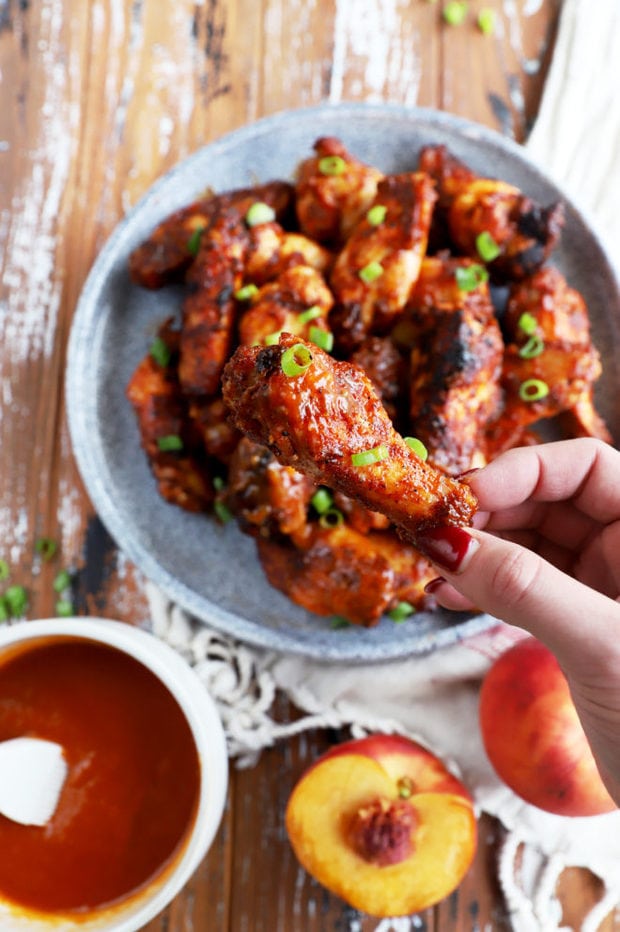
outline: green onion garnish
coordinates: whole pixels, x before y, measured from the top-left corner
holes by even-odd
[[[61,599],[56,602],[55,610],[57,617],[71,617],[74,613],[74,608],[73,603],[69,600],[65,599]]]
[[[320,159],[318,163],[318,169],[321,174],[328,176],[337,176],[342,174],[346,171],[347,165],[346,161],[341,156],[335,155],[330,156],[325,156]]]
[[[299,314],[299,319],[298,317],[300,323],[307,323],[321,316],[323,312],[321,308],[317,305],[310,306],[311,307]]]
[[[220,521],[225,524],[232,520],[233,515],[229,508],[222,502],[218,500],[213,503],[214,512]]]
[[[7,588],[4,594],[4,601],[7,607],[9,614],[13,617],[19,617],[24,614],[28,603],[27,593],[24,587],[19,585],[14,585]]]
[[[9,611],[4,596],[0,596],[0,622],[6,622],[9,618]]]
[[[531,402],[539,400],[546,397],[549,393],[549,386],[543,381],[539,379],[534,378],[526,380],[522,383],[519,389],[519,397],[526,402]]]
[[[326,488],[320,487],[314,494],[311,499],[311,504],[318,514],[324,514],[332,507],[333,501],[333,497],[330,491]]]
[[[381,461],[389,457],[389,449],[383,444],[374,448],[356,453],[351,454],[351,462],[356,467],[361,467],[370,465]]]
[[[202,226],[196,228],[191,235],[187,243],[187,249],[190,254],[195,257],[198,253],[202,235],[206,227]]]
[[[490,35],[495,32],[496,14],[494,10],[489,8],[482,8],[478,14],[477,23],[480,30],[484,35]]]
[[[179,451],[183,449],[183,440],[177,435],[168,435],[157,438],[157,445],[159,450],[163,452]]]
[[[71,577],[69,571],[65,569],[57,574],[53,582],[53,587],[56,592],[59,593],[67,589],[71,586]]]
[[[392,620],[397,623],[401,622],[415,613],[415,608],[409,603],[405,601],[401,601],[392,609],[387,614]]]
[[[366,218],[369,224],[373,226],[378,226],[382,224],[385,219],[387,212],[387,207],[384,205],[375,205],[366,213]]]
[[[281,330],[268,334],[265,338],[263,343],[267,346],[276,345],[279,341],[280,336],[282,332]]]
[[[249,300],[257,294],[259,290],[257,286],[253,283],[248,283],[237,290],[234,295],[235,299],[241,301],[245,301]]]
[[[458,267],[455,272],[455,276],[458,288],[463,291],[469,292],[474,290],[480,285],[486,282],[489,276],[485,267],[479,264],[473,264],[465,267]]]
[[[341,526],[344,522],[344,517],[341,511],[335,508],[329,508],[319,517],[319,525],[325,529],[335,528]]]
[[[468,4],[462,0],[450,0],[443,9],[443,17],[446,23],[452,26],[462,25],[466,17],[468,9]]]
[[[333,616],[330,623],[330,627],[335,630],[340,629],[351,627],[352,623],[347,619],[340,616]]]
[[[9,565],[7,561],[1,558],[0,563],[0,580],[4,580],[8,578],[10,574],[10,570]]]
[[[161,337],[157,337],[153,342],[150,348],[149,352],[154,361],[164,368],[168,366],[171,356],[171,351],[167,344]]]
[[[312,325],[309,329],[309,340],[328,353],[333,349],[334,341],[333,332],[323,330],[320,328]]]
[[[266,223],[272,222],[276,218],[275,210],[267,204],[263,202],[254,202],[249,208],[245,216],[245,221],[248,226],[252,227]]]
[[[482,231],[476,238],[476,249],[481,258],[486,262],[491,262],[500,254],[501,249],[490,233],[487,231]]]
[[[404,437],[405,442],[414,453],[416,453],[421,460],[426,461],[428,457],[428,451],[424,444],[418,438],[412,437]]]
[[[372,261],[361,269],[359,270],[358,275],[359,277],[364,283],[369,284],[373,282],[381,276],[384,270],[380,262],[376,261]]]
[[[536,332],[537,324],[536,318],[528,312],[525,312],[520,315],[518,322],[518,326],[525,334],[530,335]]]
[[[285,375],[289,377],[297,376],[302,374],[310,367],[312,360],[312,355],[308,349],[304,344],[298,343],[285,350],[281,358],[281,368]]]
[[[541,337],[534,333],[519,350],[519,356],[523,358],[530,359],[535,358],[541,354],[544,350],[544,343]]]

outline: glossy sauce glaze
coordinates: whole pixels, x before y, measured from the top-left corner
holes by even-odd
[[[149,883],[180,851],[196,814],[200,781],[200,763],[192,733],[176,700],[158,678],[139,662],[113,648],[81,639],[56,639],[37,646],[22,648],[0,664],[0,740],[26,735],[57,741],[64,749],[69,771],[56,811],[45,827],[24,827],[0,815],[0,897],[33,911],[83,913],[119,901]]]

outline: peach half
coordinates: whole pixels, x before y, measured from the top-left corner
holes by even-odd
[[[414,914],[442,900],[460,884],[472,861],[476,849],[477,827],[471,796],[461,782],[452,775],[437,757],[412,740],[396,735],[374,735],[335,746],[309,767],[294,788],[286,809],[286,827],[293,850],[303,867],[320,883],[355,908],[379,918]]]

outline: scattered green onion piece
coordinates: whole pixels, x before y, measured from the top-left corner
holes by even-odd
[[[333,349],[334,341],[333,333],[324,330],[315,326],[309,328],[309,340],[328,353]]]
[[[73,603],[69,600],[65,599],[61,599],[56,602],[55,610],[57,617],[71,617],[74,613],[74,608]]]
[[[168,435],[157,438],[157,445],[159,450],[163,452],[169,452],[183,450],[183,440],[177,435],[172,435]]]
[[[522,383],[519,389],[519,397],[526,402],[532,402],[540,400],[546,397],[549,393],[549,386],[543,380],[533,378],[527,380]]]
[[[263,224],[272,222],[276,218],[275,210],[267,204],[263,202],[254,202],[249,208],[245,216],[245,221],[248,226],[252,227]]]
[[[519,350],[519,356],[526,359],[531,359],[541,355],[544,350],[544,343],[541,337],[534,333]]]
[[[368,264],[359,270],[358,275],[359,277],[364,283],[369,284],[375,281],[382,275],[384,270],[381,264],[377,261],[373,261]]]
[[[8,621],[10,616],[8,607],[5,599],[3,595],[0,599],[0,623]]]
[[[253,283],[248,283],[237,290],[234,295],[235,299],[241,301],[245,301],[249,300],[257,294],[259,290],[257,286]]]
[[[480,285],[486,282],[489,276],[485,267],[479,264],[473,264],[465,267],[458,267],[455,272],[455,276],[458,288],[463,291],[469,292],[474,290]]]
[[[335,630],[340,629],[347,628],[351,627],[351,622],[347,619],[340,616],[333,616],[331,620],[330,627]]]
[[[187,243],[187,249],[190,254],[195,257],[197,256],[200,246],[201,238],[206,227],[201,226],[196,228],[191,235]]]
[[[276,345],[279,341],[280,336],[282,332],[281,330],[268,334],[265,338],[263,343],[267,346]]]
[[[418,438],[412,437],[404,437],[405,442],[414,453],[416,453],[421,460],[426,461],[428,457],[428,451],[424,444]]]
[[[401,601],[392,609],[388,613],[388,615],[394,622],[399,623],[403,621],[415,613],[415,608],[409,603],[405,601]]]
[[[299,314],[299,319],[298,317],[300,323],[307,323],[321,316],[323,312],[321,308],[317,305],[310,306],[311,307]]]
[[[335,155],[321,157],[318,163],[318,169],[321,174],[328,176],[337,176],[342,174],[346,171],[347,165],[346,161],[341,156]]]
[[[491,262],[500,255],[501,249],[490,233],[487,231],[482,231],[476,238],[476,249],[481,258],[486,262]]]
[[[366,218],[369,224],[373,226],[379,226],[384,222],[387,212],[387,206],[378,204],[370,208],[366,215]]]
[[[281,358],[281,368],[285,375],[289,377],[294,377],[302,374],[310,367],[312,360],[312,356],[310,352],[304,344],[298,343],[286,349]]]
[[[518,326],[526,335],[531,335],[536,331],[537,323],[536,318],[528,312],[525,312],[520,315],[518,322]]]
[[[443,18],[448,25],[454,26],[461,25],[464,21],[466,17],[468,9],[468,4],[462,0],[450,0],[443,9]]]
[[[51,560],[56,553],[57,549],[57,542],[51,538],[41,537],[35,543],[35,551],[46,561]]]
[[[319,519],[319,525],[325,529],[335,528],[341,526],[344,522],[344,516],[340,510],[336,508],[330,508],[322,514]]]
[[[215,490],[219,492],[224,490],[226,486],[224,479],[220,476],[213,477],[213,486]]]
[[[171,351],[167,344],[161,337],[157,337],[153,342],[150,348],[149,352],[154,361],[164,368],[168,366],[171,356]]]
[[[60,593],[67,589],[71,586],[71,577],[68,571],[64,569],[57,574],[53,582],[53,587],[56,592]]]
[[[383,444],[371,449],[351,454],[351,463],[356,467],[368,466],[386,459],[389,455],[388,448]]]
[[[4,594],[4,601],[8,609],[9,614],[13,617],[20,617],[25,613],[28,602],[27,594],[25,588],[19,585],[14,585],[7,588]]]
[[[0,561],[0,580],[4,580],[8,578],[10,574],[10,570],[9,565],[6,560],[2,559]]]
[[[321,515],[327,512],[332,507],[333,501],[333,497],[331,493],[327,488],[320,487],[311,498],[311,506]]]
[[[228,523],[233,517],[232,513],[228,507],[222,502],[218,500],[213,503],[214,512],[220,521],[224,524]]]
[[[491,35],[495,33],[496,19],[496,14],[494,10],[489,8],[484,8],[479,11],[477,21],[478,27],[484,35]]]

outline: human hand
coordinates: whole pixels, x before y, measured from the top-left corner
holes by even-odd
[[[467,479],[481,507],[473,529],[436,528],[417,543],[443,575],[428,585],[440,605],[452,609],[477,608],[529,631],[553,651],[567,676],[575,704],[603,776],[614,799],[620,802],[620,452],[596,440],[578,439],[511,450]]]

